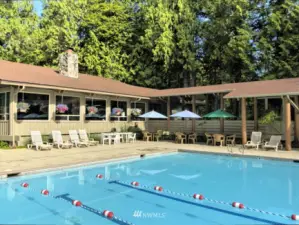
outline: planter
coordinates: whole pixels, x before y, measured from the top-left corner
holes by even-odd
[[[88,114],[91,115],[98,113],[98,108],[97,108],[93,106],[89,106],[91,107],[87,107]]]
[[[123,109],[119,108],[113,108],[112,110],[112,114],[111,112],[112,116],[121,116],[123,112]]]
[[[25,113],[29,110],[30,106],[30,104],[25,102],[20,102],[17,104],[17,108],[19,112]]]
[[[67,105],[63,104],[58,104],[56,107],[56,112],[61,113],[59,114],[63,114],[69,110]]]
[[[137,116],[141,115],[142,111],[143,110],[138,108],[134,108],[132,109],[131,110],[131,114],[135,116]]]

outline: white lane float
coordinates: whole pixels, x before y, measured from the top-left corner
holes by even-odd
[[[114,217],[114,213],[110,211],[106,210],[104,210],[103,213],[104,216],[110,219],[112,219]]]
[[[203,200],[204,198],[204,196],[200,194],[194,194],[193,197],[195,199]]]
[[[162,192],[163,190],[164,189],[160,186],[156,186],[155,185],[154,190]]]
[[[45,189],[43,189],[42,191],[41,189],[41,194],[44,195],[49,195],[49,191]]]
[[[72,206],[73,205],[77,207],[83,206],[82,205],[82,203],[78,200],[73,200],[72,202]]]
[[[97,173],[96,178],[101,179],[103,178],[103,175],[102,174],[98,174]]]
[[[246,208],[244,206],[244,204],[238,202],[234,202],[233,201],[232,206],[236,208],[242,209]]]
[[[29,187],[29,184],[25,182],[20,185],[25,188]]]
[[[130,183],[132,184],[130,185],[135,186],[139,186],[139,183],[136,181],[134,181]]]
[[[299,220],[299,215],[293,214],[292,213],[291,219],[294,220]]]

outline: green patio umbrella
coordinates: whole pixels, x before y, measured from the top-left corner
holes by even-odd
[[[203,118],[233,118],[237,117],[227,112],[220,109],[218,110],[217,110],[213,112],[211,112],[203,116]]]
[[[207,114],[202,117],[205,118],[217,118],[219,119],[224,118],[222,119],[229,118],[235,118],[237,117],[227,112],[220,109],[215,111],[214,111]],[[225,132],[223,131],[225,130],[221,130],[221,133]]]

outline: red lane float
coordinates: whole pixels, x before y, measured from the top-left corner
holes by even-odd
[[[103,175],[102,174],[98,174],[97,173],[96,178],[101,179],[103,178]]]
[[[299,215],[297,215],[293,214],[291,217],[292,220],[299,220]]]
[[[241,203],[237,202],[233,202],[232,205],[233,207],[237,208],[244,209],[244,205]]]
[[[72,203],[73,205],[78,207],[82,206],[82,203],[78,200],[73,200]]]
[[[163,191],[163,188],[160,186],[156,186],[155,185],[154,190],[162,192],[160,191]]]
[[[29,187],[29,184],[27,183],[22,183],[21,186],[25,188]]]
[[[104,216],[110,219],[112,219],[114,217],[114,213],[110,211],[106,210],[104,210],[103,213]]]
[[[139,183],[135,181],[134,181],[130,183],[132,184],[130,185],[135,186],[139,186]]]
[[[49,191],[45,189],[41,191],[41,194],[44,195],[49,195]]]
[[[194,194],[193,197],[195,199],[203,200],[204,198],[204,196],[200,194]]]

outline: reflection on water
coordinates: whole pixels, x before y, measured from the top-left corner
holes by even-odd
[[[48,175],[46,179],[47,179],[47,190],[52,191],[54,191],[54,185],[53,178],[52,177]]]
[[[85,181],[83,169],[82,169],[78,171],[78,181],[79,185],[84,185],[85,182],[83,181]]]
[[[10,183],[8,183],[8,186],[6,190],[7,190],[7,199],[10,201],[12,201],[15,197],[16,194],[12,187],[12,184]]]

